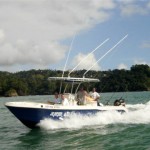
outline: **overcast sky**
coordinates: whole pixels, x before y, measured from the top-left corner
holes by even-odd
[[[6,71],[13,72],[32,69],[63,69],[66,61],[69,49],[71,49],[66,69],[73,69],[84,57],[105,40],[109,37],[109,40],[80,64],[77,69],[87,69],[91,67],[95,62],[95,64],[92,69],[98,70],[119,69],[130,69],[131,66],[137,64],[146,64],[150,65],[150,0],[0,0],[0,71]],[[127,34],[129,36],[112,51],[97,63],[96,62],[102,57],[122,38],[126,35]]]

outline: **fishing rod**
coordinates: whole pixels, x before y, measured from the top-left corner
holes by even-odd
[[[113,92],[110,98],[106,101],[106,105],[109,105],[110,100],[114,97],[116,91],[117,92],[119,88],[120,87],[118,87],[115,92]]]
[[[64,72],[65,72],[68,61],[70,54],[70,50],[71,52],[72,47],[76,34],[75,34],[72,40],[69,51],[68,52],[67,58],[65,64],[62,75],[62,79],[64,76]],[[62,80],[61,83],[59,93],[61,93],[62,85]]]
[[[88,71],[89,73],[89,69],[90,70],[100,61],[109,53],[116,47],[124,40],[127,38],[128,34],[125,36],[120,40],[111,48],[101,57],[93,64],[95,65],[92,65],[83,75],[83,79]]]
[[[73,69],[69,72],[68,77],[70,77],[70,74],[83,62],[89,55],[93,53],[105,43],[110,39],[108,38],[98,46],[87,55],[76,65]]]

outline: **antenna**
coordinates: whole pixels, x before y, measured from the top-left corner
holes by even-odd
[[[70,75],[81,63],[82,62],[91,54],[94,52],[105,43],[110,39],[108,38],[98,46],[87,55],[76,65],[73,69],[69,72],[68,77],[70,77]]]
[[[101,57],[97,60],[98,61],[94,63],[94,65],[92,65],[83,75],[84,78],[85,76],[85,74],[94,67],[94,66],[95,65],[107,55],[109,53],[116,47],[125,39],[127,38],[128,34],[125,36],[118,42],[110,49]]]

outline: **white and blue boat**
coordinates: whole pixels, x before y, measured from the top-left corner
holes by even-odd
[[[96,101],[90,102],[85,105],[78,105],[76,99],[76,94],[68,93],[65,94],[69,101],[69,105],[65,106],[61,104],[54,104],[35,102],[8,102],[4,105],[14,114],[14,116],[18,119],[26,126],[30,128],[36,128],[40,121],[46,118],[63,121],[66,118],[71,117],[72,114],[77,115],[91,116],[101,112],[110,111],[116,111],[122,113],[127,112],[127,111],[126,107],[121,105],[121,102],[120,104],[116,106],[112,106],[106,105],[107,106],[102,105],[98,106]],[[49,80],[59,80],[75,85],[75,83],[78,83],[79,85],[84,82],[99,82],[99,79],[87,78],[81,78],[63,77],[49,77]]]

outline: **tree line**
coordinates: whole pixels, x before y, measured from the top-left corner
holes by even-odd
[[[48,77],[61,77],[62,75],[62,71],[60,70],[31,70],[27,71],[22,71],[14,73],[0,71],[0,96],[13,96],[12,92],[16,94],[13,95],[25,96],[23,95],[45,95],[52,94],[56,91],[59,91],[60,85],[60,81],[48,81]],[[84,85],[87,91],[92,89],[90,88],[95,87],[96,87],[98,92],[111,92],[132,91],[150,91],[150,67],[147,65],[134,65],[129,69],[131,70],[124,70],[126,69],[118,70],[119,69],[104,71],[96,71],[92,70],[87,73],[86,77],[95,78],[101,79],[100,80],[100,82],[96,83],[85,83]],[[71,75],[71,76],[76,77],[82,77],[83,73],[87,70],[75,70]],[[67,76],[69,72],[67,70],[63,76]],[[65,86],[66,85],[62,85],[62,91],[64,90]],[[67,90],[71,89],[71,85],[69,85],[67,89]]]

